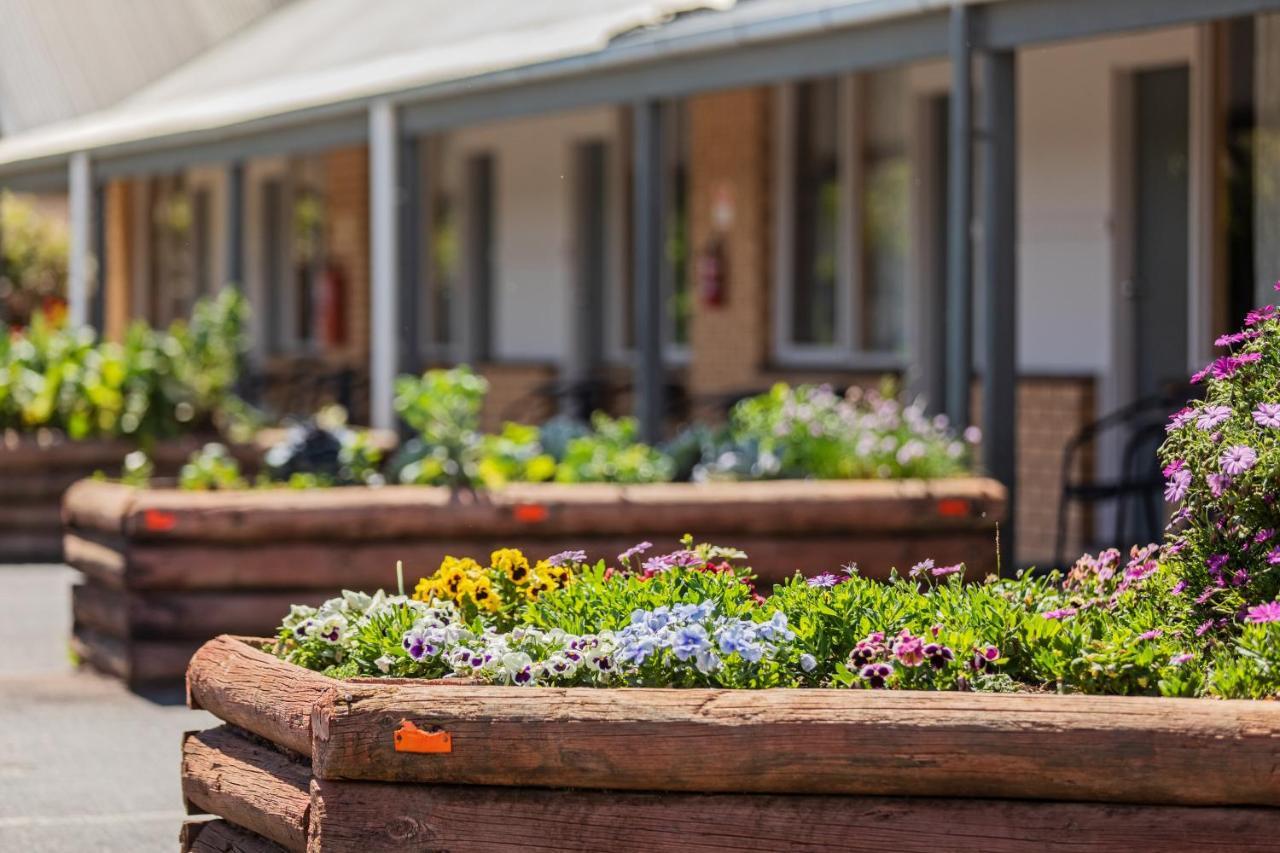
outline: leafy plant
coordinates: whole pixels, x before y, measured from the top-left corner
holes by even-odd
[[[592,432],[568,440],[564,456],[557,467],[555,477],[558,482],[570,483],[593,482],[608,482],[630,484],[669,481],[674,476],[675,468],[673,461],[660,451],[638,440],[638,425],[633,417],[614,419],[601,412],[595,412],[591,420]]]
[[[1204,632],[1228,627],[1251,605],[1275,601],[1280,592],[1280,509],[1276,505],[1275,482],[1280,473],[1280,319],[1272,305],[1248,313],[1243,331],[1218,338],[1217,345],[1229,351],[1192,377],[1206,386],[1204,399],[1189,404],[1172,417],[1160,456],[1167,479],[1165,498],[1176,505],[1168,551],[1198,608]]]
[[[38,312],[25,330],[0,330],[0,428],[25,432],[41,429],[58,430],[75,440],[99,436],[132,438],[143,443],[200,430],[212,431],[217,413],[231,397],[245,340],[246,303],[241,295],[229,287],[216,297],[197,303],[190,323],[177,321],[165,332],[156,332],[140,322],[130,328],[122,342],[97,342],[91,329],[64,327]]]
[[[193,454],[187,463],[182,466],[179,473],[179,489],[191,491],[233,490],[247,488],[248,484],[241,474],[239,464],[223,444],[209,443]]]

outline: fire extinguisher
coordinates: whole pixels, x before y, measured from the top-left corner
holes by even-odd
[[[341,271],[336,264],[330,263],[325,267],[320,284],[320,335],[324,344],[329,347],[339,346],[345,343],[346,337],[345,310],[345,281]]]
[[[695,267],[700,302],[707,307],[722,307],[727,300],[726,273],[726,261],[723,239],[716,235],[699,251]]]

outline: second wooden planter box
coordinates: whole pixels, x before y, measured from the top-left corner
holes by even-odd
[[[1004,490],[995,480],[970,478],[927,482],[764,482],[708,485],[678,484],[635,486],[536,484],[461,498],[444,489],[421,487],[349,488],[303,491],[285,489],[206,493],[134,488],[92,480],[75,484],[64,504],[66,560],[86,577],[74,599],[76,646],[87,661],[134,683],[179,678],[198,643],[224,632],[271,633],[292,602],[314,604],[345,589],[394,589],[396,560],[404,560],[407,583],[434,572],[445,555],[484,557],[497,547],[519,547],[536,559],[567,549],[585,548],[590,558],[609,560],[641,539],[653,540],[659,553],[674,549],[683,534],[744,549],[766,585],[798,571],[835,571],[854,561],[867,576],[883,577],[893,565],[904,570],[927,556],[942,562],[966,562],[977,578],[994,568],[994,531],[1004,512]]]
[[[332,680],[277,660],[246,641],[223,636],[198,651],[188,673],[188,704],[219,716],[227,725],[188,736],[183,744],[182,785],[190,812],[218,815],[222,820],[185,830],[184,849],[351,851],[591,851],[1048,850],[1253,851],[1273,848],[1280,833],[1280,703],[1029,695],[891,693],[841,690],[622,690],[507,688],[463,684]]]
[[[63,556],[63,538],[60,511],[64,494],[71,485],[100,471],[111,476],[118,476],[126,456],[139,446],[126,440],[42,441],[33,436],[0,436],[0,562],[59,562]],[[195,450],[214,437],[189,437],[156,443],[150,455],[158,473],[172,477]],[[233,446],[232,451],[245,466],[256,468],[263,450],[268,444],[257,446]]]

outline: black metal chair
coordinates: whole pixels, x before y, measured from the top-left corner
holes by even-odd
[[[1055,544],[1055,566],[1064,567],[1070,507],[1077,505],[1092,508],[1109,503],[1115,504],[1115,523],[1111,538],[1089,543],[1089,548],[1124,547],[1158,541],[1162,538],[1164,522],[1163,499],[1164,480],[1156,451],[1165,438],[1165,427],[1170,413],[1185,404],[1187,394],[1168,393],[1139,399],[1091,423],[1074,435],[1064,448],[1062,464],[1062,486],[1058,508]],[[1119,435],[1122,444],[1118,477],[1100,479],[1088,474],[1077,477],[1081,454],[1097,445],[1102,437],[1109,434]],[[1138,516],[1131,519],[1131,509]]]
[[[613,411],[617,398],[632,391],[632,384],[624,380],[615,380],[605,377],[593,377],[584,379],[552,379],[532,387],[526,394],[509,404],[502,412],[502,420],[523,420],[530,410],[546,410],[549,417],[563,410],[572,417],[585,422],[594,411]],[[665,387],[667,418],[678,423],[688,419],[689,399],[684,384],[669,381]]]

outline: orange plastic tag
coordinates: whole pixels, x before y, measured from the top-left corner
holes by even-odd
[[[401,729],[394,731],[394,747],[396,752],[423,753],[451,753],[452,749],[451,735],[445,731],[437,731],[429,732],[421,730],[413,723],[407,720],[401,720]]]
[[[515,506],[514,511],[515,519],[521,523],[534,524],[546,521],[549,516],[549,510],[545,505],[539,504],[520,504]]]
[[[147,509],[144,513],[144,526],[146,530],[154,532],[163,532],[172,530],[176,527],[177,519],[173,513],[152,509]]]
[[[937,504],[937,510],[939,515],[943,517],[961,517],[968,516],[971,511],[971,505],[968,500],[957,498],[939,500]]]

